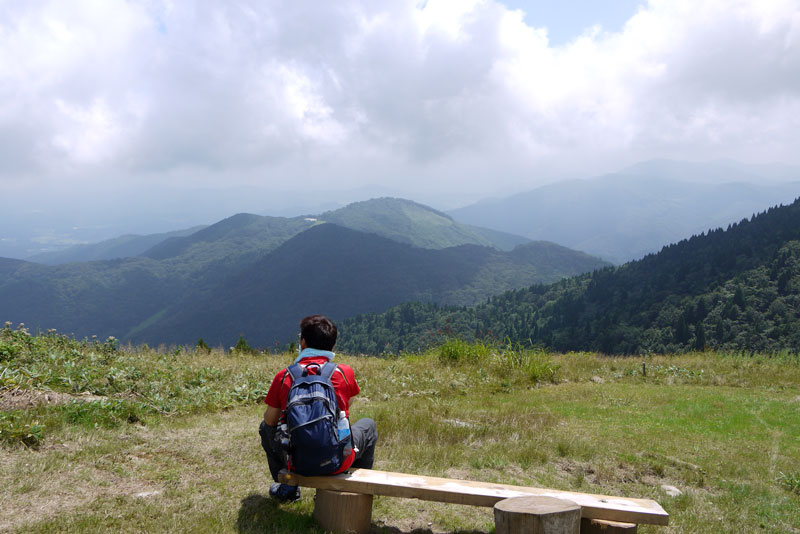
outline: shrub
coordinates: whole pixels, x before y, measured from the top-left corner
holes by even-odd
[[[491,348],[485,344],[479,341],[471,342],[467,342],[457,338],[453,338],[446,341],[438,350],[438,355],[439,361],[445,364],[468,363],[473,363],[487,359],[491,353]]]
[[[193,358],[174,358],[183,350],[180,346],[174,352],[164,353],[141,347],[117,347],[115,341],[77,340],[71,337],[48,332],[47,335],[31,336],[20,329],[13,330],[0,324],[0,389],[39,390],[73,394],[73,400],[45,404],[23,412],[5,411],[0,426],[0,442],[37,446],[45,435],[67,426],[107,428],[137,422],[148,424],[165,415],[197,413],[260,402],[266,394],[271,373],[231,361],[217,367],[212,357],[197,353]],[[236,354],[253,350],[244,341]]]
[[[800,496],[800,471],[796,472],[788,473],[779,472],[778,481],[781,486],[790,491]]]
[[[557,380],[557,372],[560,367],[551,360],[548,353],[543,349],[527,349],[517,342],[513,344],[509,342],[501,352],[498,363],[501,367],[510,369],[524,376],[529,380],[536,383],[546,381],[555,383]]]
[[[119,340],[113,336],[109,336],[106,340],[102,345],[102,350],[107,353],[114,353],[118,351],[119,347]]]
[[[233,352],[244,354],[254,354],[258,352],[249,345],[246,341],[242,335],[240,337],[236,344],[233,348]]]
[[[131,423],[140,421],[140,416],[137,412],[141,409],[137,404],[115,399],[102,399],[93,401],[73,400],[60,407],[68,423],[79,425],[89,429],[99,427],[114,427],[124,422]]]
[[[21,444],[32,448],[36,448],[40,445],[44,438],[44,426],[37,421],[27,422],[22,422],[19,417],[11,413],[4,413],[0,412],[0,442],[11,444]]]
[[[22,349],[17,345],[0,341],[0,361],[13,359],[20,351]]]

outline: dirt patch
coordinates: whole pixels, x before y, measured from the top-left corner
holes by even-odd
[[[449,468],[446,472],[446,477],[449,478],[463,480],[470,480],[470,471],[465,469],[453,468]]]
[[[570,474],[575,472],[580,471],[586,472],[586,465],[570,459],[560,459],[555,463],[559,470]]]
[[[105,397],[93,395],[87,392],[78,395],[49,391],[33,390],[14,388],[16,389],[6,389],[0,390],[0,411],[19,410],[23,410],[36,407],[42,405],[52,405],[65,404],[71,401],[76,400],[89,402],[104,399]]]
[[[68,402],[71,397],[69,394],[57,393],[49,391],[43,391],[16,389],[8,390],[0,390],[0,410],[6,411],[13,410],[23,410],[45,404],[62,404]]]
[[[605,487],[615,487],[621,484],[640,482],[653,485],[660,482],[660,478],[653,476],[648,472],[643,472],[635,466],[623,463],[594,465],[587,462],[580,462],[568,459],[562,459],[557,464],[560,470],[575,477],[581,477],[594,484]]]

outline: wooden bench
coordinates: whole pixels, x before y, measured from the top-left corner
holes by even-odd
[[[667,525],[669,517],[660,505],[653,500],[618,497],[539,488],[431,477],[364,469],[358,469],[336,476],[306,477],[291,473],[280,476],[282,482],[317,489],[315,516],[325,531],[363,533],[369,529],[371,518],[372,497],[376,495],[416,499],[448,503],[493,507],[499,502],[509,498],[538,496],[555,498],[580,505],[581,534],[602,533],[606,534],[635,533],[637,524]]]

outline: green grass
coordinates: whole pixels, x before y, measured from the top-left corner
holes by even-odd
[[[786,473],[780,472],[778,475],[778,479],[779,483],[789,491],[800,495],[800,471],[796,471],[794,472]]]
[[[353,419],[366,416],[376,419],[380,434],[376,469],[656,499],[671,515],[669,527],[639,526],[641,533],[760,532],[796,532],[800,521],[800,440],[800,365],[790,359],[700,353],[677,356],[610,358],[588,353],[552,354],[509,346],[494,347],[453,344],[431,353],[381,359],[338,355],[336,359],[355,367],[363,393],[352,402]],[[0,494],[0,532],[320,532],[313,518],[313,491],[305,490],[299,503],[277,506],[267,498],[268,471],[256,430],[263,413],[262,397],[274,373],[292,360],[293,354],[257,355],[175,350],[166,353],[96,341],[79,342],[53,334],[35,337],[7,328],[0,331],[0,394],[59,394],[58,402],[18,407],[1,412],[0,433],[13,424],[19,435],[3,434],[0,456],[4,482]],[[374,532],[493,532],[492,511],[487,509],[377,497],[373,514]],[[660,487],[666,484],[678,487],[684,494],[670,498]],[[36,433],[36,440],[21,439],[25,433]]]

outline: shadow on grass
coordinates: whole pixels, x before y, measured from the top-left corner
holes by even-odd
[[[377,527],[373,524],[370,532],[377,534],[434,534],[434,530],[423,528],[418,528],[408,531],[399,529],[399,528],[387,526]],[[486,534],[486,531],[472,530],[455,530],[450,534]]]
[[[255,493],[249,495],[242,500],[236,524],[237,531],[242,534],[285,533],[315,533],[321,531],[312,515],[304,512],[294,511],[290,508],[281,507],[276,501],[265,495]]]
[[[317,533],[322,531],[311,513],[294,511],[290,508],[283,507],[269,497],[261,494],[254,493],[249,495],[242,500],[238,515],[236,527],[238,532],[243,534],[268,533]],[[391,526],[378,526],[373,523],[370,530],[370,534],[434,534],[431,529],[418,528],[411,530],[404,530]],[[458,530],[451,534],[485,534],[485,531],[471,530]]]

